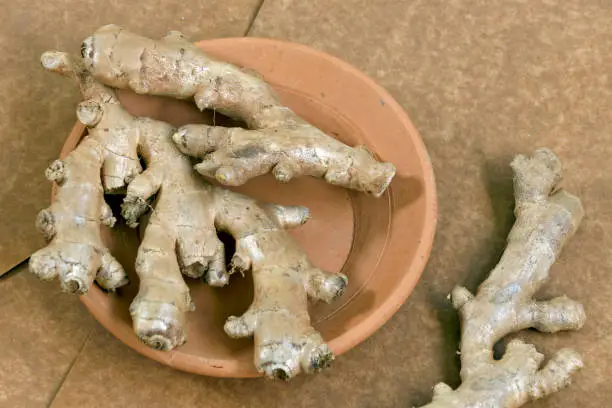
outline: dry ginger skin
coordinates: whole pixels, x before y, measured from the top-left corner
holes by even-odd
[[[83,42],[82,55],[88,70],[100,82],[116,88],[130,89],[139,94],[161,95],[184,99],[193,98],[199,109],[213,109],[232,118],[244,121],[250,130],[199,125],[186,126],[179,129],[173,138],[184,153],[204,160],[195,167],[197,171],[226,185],[240,185],[252,178],[272,171],[276,179],[282,182],[304,175],[322,178],[328,183],[371,194],[377,197],[384,193],[395,174],[395,166],[390,163],[380,163],[365,146],[352,148],[336,140],[300,118],[292,110],[282,105],[273,89],[258,76],[225,62],[214,60],[176,31],[169,32],[163,39],[156,41],[130,32],[116,25],[108,25],[101,28]]]
[[[535,301],[533,296],[549,277],[549,270],[565,244],[578,228],[584,213],[579,199],[562,190],[552,192],[561,176],[561,165],[557,157],[548,149],[538,149],[530,158],[520,155],[513,160],[516,222],[509,235],[506,249],[499,262],[474,296],[466,288],[458,287],[452,291],[452,303],[459,312],[461,324],[461,339],[460,350],[462,383],[455,391],[443,382],[435,386],[433,400],[426,408],[516,408],[532,400],[540,399],[569,385],[573,374],[584,365],[578,352],[568,349],[561,349],[540,369],[544,357],[533,346],[516,339],[510,341],[501,360],[494,360],[492,351],[495,343],[510,333],[530,328],[549,333],[565,330],[576,330],[584,326],[585,316],[582,305],[563,296],[547,301]]]
[[[333,354],[312,326],[307,310],[307,298],[330,302],[342,294],[348,281],[344,275],[327,273],[313,266],[284,229],[303,224],[309,217],[307,208],[258,203],[253,199],[209,184],[193,171],[190,160],[178,150],[171,137],[177,131],[167,123],[133,116],[122,108],[113,90],[101,84],[91,77],[81,59],[59,52],[46,52],[41,60],[46,69],[75,79],[79,83],[84,99],[77,109],[78,119],[88,127],[88,135],[64,161],[55,161],[46,174],[59,185],[56,198],[50,209],[41,211],[38,224],[52,242],[32,256],[29,269],[38,276],[47,280],[58,276],[65,290],[84,294],[95,278],[104,289],[113,289],[127,282],[124,271],[103,246],[99,236],[100,223],[113,224],[111,209],[104,202],[101,174],[106,191],[116,191],[127,186],[127,192],[122,207],[122,214],[129,226],[136,227],[138,218],[150,208],[148,200],[156,194],[154,208],[137,254],[136,271],[140,279],[139,291],[130,308],[134,329],[138,337],[149,346],[163,350],[170,350],[186,341],[186,312],[193,308],[188,289],[181,275],[201,277],[212,286],[226,285],[231,272],[252,270],[255,288],[255,298],[252,306],[243,317],[230,317],[224,329],[231,337],[255,336],[255,363],[258,371],[272,377],[291,378],[301,371],[310,372],[326,367],[333,359]],[[226,270],[224,248],[216,233],[217,229],[229,232],[236,240],[236,252],[232,260],[230,271]],[[143,172],[139,164],[139,154],[147,167]]]

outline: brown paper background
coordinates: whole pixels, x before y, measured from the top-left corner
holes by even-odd
[[[581,227],[552,270],[552,279],[540,296],[567,295],[584,303],[589,320],[581,332],[550,335],[528,332],[519,334],[548,356],[560,348],[572,346],[583,354],[586,365],[570,388],[529,406],[601,408],[612,403],[612,318],[608,294],[612,293],[612,183],[611,88],[612,48],[612,3],[588,0],[473,1],[469,0],[375,0],[313,1],[265,0],[249,34],[300,42],[328,52],[350,62],[388,89],[406,110],[421,133],[433,161],[439,196],[439,224],[430,262],[415,291],[395,316],[370,339],[336,360],[333,369],[316,376],[300,377],[289,384],[201,377],[175,371],[144,358],[122,345],[93,320],[75,298],[60,294],[52,283],[40,283],[28,275],[23,267],[0,283],[3,296],[0,313],[11,318],[0,319],[0,373],[0,407],[109,407],[113,406],[156,407],[411,407],[429,402],[433,385],[439,381],[458,386],[458,320],[445,297],[457,282],[473,290],[498,260],[513,221],[510,161],[516,153],[527,153],[540,146],[549,146],[561,157],[567,171],[563,186],[582,198],[587,214]],[[93,7],[93,3],[66,0],[45,6],[11,5],[8,20],[1,26],[0,49],[10,62],[2,64],[1,122],[3,146],[0,164],[4,182],[14,176],[13,190],[3,188],[1,243],[18,241],[20,248],[35,246],[34,234],[25,227],[48,197],[48,185],[39,177],[48,161],[52,160],[72,122],[76,94],[60,80],[30,65],[43,49],[76,47],[80,39],[106,18],[153,36],[170,27],[181,29],[179,17],[184,14],[194,37],[218,37],[243,34],[258,5],[253,2],[216,2],[215,14],[198,12],[198,6],[166,0],[161,13],[156,1],[146,11],[126,13],[114,4]],[[18,197],[30,203],[27,211],[7,208]],[[237,14],[245,16],[240,22],[228,22]],[[19,222],[16,215],[32,213]]]

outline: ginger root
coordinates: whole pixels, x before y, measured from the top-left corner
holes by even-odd
[[[40,213],[39,225],[53,242],[32,257],[29,268],[39,277],[50,279],[59,274],[63,288],[85,294],[95,276],[102,287],[112,289],[126,283],[125,273],[99,241],[99,222],[114,222],[110,208],[105,204],[100,174],[104,179],[106,191],[116,191],[128,186],[122,206],[122,216],[130,226],[135,227],[141,215],[153,207],[136,260],[136,271],[140,279],[139,291],[130,308],[134,329],[140,340],[156,349],[170,350],[186,342],[186,312],[194,308],[181,273],[194,278],[202,277],[211,286],[224,286],[233,272],[252,270],[256,290],[254,304],[242,318],[230,317],[225,330],[233,337],[255,335],[255,363],[258,370],[269,377],[291,378],[301,371],[312,372],[328,366],[334,355],[311,325],[307,309],[307,297],[330,302],[342,294],[348,281],[344,275],[328,273],[315,268],[284,229],[300,225],[307,221],[310,212],[304,207],[266,204],[208,183],[194,172],[188,157],[182,154],[171,139],[176,129],[167,123],[132,115],[121,107],[113,89],[101,84],[91,76],[82,60],[61,52],[47,52],[40,58],[45,69],[76,79],[86,100],[78,105],[77,116],[89,129],[88,135],[64,162],[55,162],[48,171],[49,177],[59,183],[57,198],[50,209]],[[217,236],[217,230],[227,231],[235,238],[237,247],[230,270],[226,270],[224,246]],[[140,168],[139,155],[147,166],[144,171]]]
[[[492,349],[495,343],[511,332],[532,328],[549,333],[565,330],[578,330],[585,323],[585,314],[582,305],[563,296],[547,301],[534,301],[533,296],[549,277],[549,269],[565,244],[577,229],[584,214],[579,199],[562,190],[552,192],[561,176],[561,163],[549,149],[537,149],[531,158],[520,155],[513,160],[516,222],[508,237],[507,247],[500,261],[474,297],[466,288],[458,287],[452,291],[452,303],[459,312],[461,321],[461,343],[460,347],[462,384],[455,391],[443,382],[435,386],[433,400],[426,408],[492,407],[516,408],[532,400],[540,399],[569,385],[573,374],[584,365],[577,351],[563,349],[556,353],[544,367],[540,368],[544,356],[536,351],[534,346],[515,339],[510,341],[501,360],[495,362]]]
[[[221,189],[215,189],[219,198],[217,220],[219,227],[236,237],[236,251],[231,262],[233,271],[252,270],[254,283],[254,301],[250,308],[240,317],[229,317],[224,327],[227,334],[234,338],[255,336],[255,367],[269,377],[288,379],[294,377],[302,370],[312,372],[328,367],[334,357],[332,352],[324,342],[320,334],[311,327],[307,306],[307,297],[329,303],[339,297],[346,287],[347,279],[344,275],[325,272],[311,265],[302,251],[289,237],[286,232],[274,225],[288,226],[299,225],[305,221],[309,214],[302,206],[292,210],[279,206],[263,207],[274,221],[258,227],[254,220],[264,220],[265,216],[261,209],[253,205],[252,199]]]
[[[192,125],[180,129],[174,138],[184,152],[204,160],[195,169],[204,175],[214,177],[221,183],[227,185],[240,185],[252,178],[272,171],[277,180],[284,182],[301,175],[323,178],[329,183],[379,196],[384,193],[396,172],[392,163],[379,163],[364,145],[352,148],[334,139],[297,116],[292,110],[281,104],[275,92],[264,80],[229,63],[214,60],[176,31],[171,31],[162,39],[157,41],[137,35],[115,25],[108,25],[101,28],[83,42],[82,55],[87,68],[96,79],[109,86],[130,89],[139,94],[161,95],[186,99],[192,97],[200,110],[213,109],[232,118],[244,121],[251,130]]]

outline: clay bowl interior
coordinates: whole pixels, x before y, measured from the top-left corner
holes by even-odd
[[[234,189],[265,201],[290,205],[304,205],[310,209],[312,218],[307,224],[290,232],[316,265],[330,271],[341,271],[350,277],[346,293],[333,304],[310,304],[310,312],[314,325],[322,334],[336,355],[340,355],[366,338],[384,324],[408,297],[423,271],[432,244],[436,221],[436,200],[434,179],[428,156],[418,134],[405,113],[389,94],[355,69],[333,57],[300,45],[262,39],[241,38],[205,41],[197,44],[217,58],[257,71],[274,86],[282,101],[309,122],[349,145],[366,144],[381,160],[393,162],[397,167],[397,174],[387,192],[379,199],[329,185],[320,180],[304,177],[282,185],[269,176],[262,176]],[[107,245],[130,274],[131,284],[110,295],[95,286],[81,299],[98,320],[119,339],[140,353],[175,368],[200,374],[224,377],[247,377],[258,376],[253,367],[252,339],[234,340],[224,335],[223,326],[226,317],[243,313],[252,301],[252,276],[232,276],[230,285],[224,288],[210,288],[200,281],[187,278],[197,310],[189,314],[187,343],[171,352],[155,351],[140,343],[133,332],[128,308],[138,289],[138,280],[133,267],[142,229],[130,229],[119,222],[115,229],[103,231]],[[229,126],[241,125],[213,112],[199,112],[190,101],[147,96],[121,91],[120,97],[125,107],[134,114],[164,120],[176,126],[188,123],[212,123]],[[82,125],[77,124],[65,144],[62,155],[67,155],[87,132]],[[122,196],[108,196],[107,200],[118,216]],[[230,259],[233,248],[233,240],[221,233]]]

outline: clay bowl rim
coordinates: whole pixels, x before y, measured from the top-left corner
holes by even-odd
[[[326,53],[302,44],[279,40],[253,37],[230,37],[198,41],[196,45],[203,47],[211,43],[221,44],[225,43],[246,42],[270,46],[289,47],[311,55],[315,58],[325,59],[334,65],[341,67],[348,75],[353,75],[367,87],[371,88],[384,100],[387,107],[392,110],[397,118],[407,129],[407,136],[413,145],[423,173],[423,192],[425,200],[425,214],[421,238],[414,255],[413,260],[409,265],[402,267],[405,271],[395,288],[379,307],[377,311],[328,342],[335,355],[339,356],[356,346],[374,334],[394,315],[405,302],[422,276],[432,249],[438,220],[437,203],[437,193],[434,173],[430,158],[419,133],[406,112],[389,92],[365,74],[347,62]],[[140,354],[176,369],[197,374],[215,377],[238,378],[251,378],[261,376],[225,365],[221,368],[214,360],[201,358],[197,361],[191,361],[183,355],[154,350],[140,342],[132,331],[114,321],[107,312],[106,307],[96,300],[103,296],[107,296],[98,286],[93,285],[88,294],[79,296],[81,301],[98,322],[122,342]],[[85,135],[86,127],[77,121],[66,140],[60,152],[60,158],[64,159],[78,144]],[[52,187],[51,202],[55,198],[56,184]],[[90,297],[92,290],[96,296]]]

